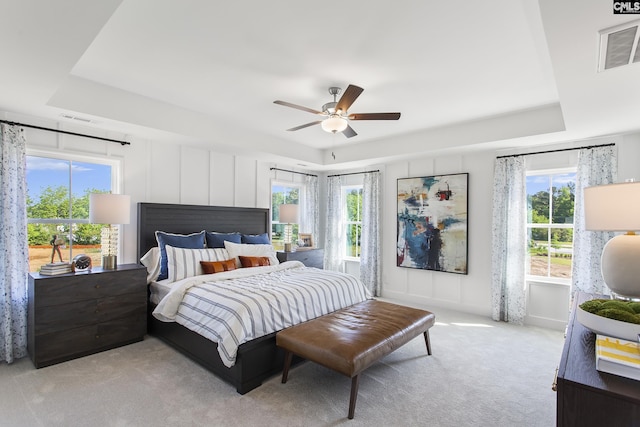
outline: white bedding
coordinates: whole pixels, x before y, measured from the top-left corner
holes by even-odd
[[[153,281],[149,283],[149,287],[150,291],[149,300],[153,303],[157,305],[172,289],[172,284],[168,279],[158,281]]]
[[[239,269],[221,273],[191,277],[171,284],[171,290],[160,302],[152,314],[161,321],[174,321],[218,343],[218,351],[224,364],[229,367],[234,366],[238,346],[243,343],[362,301],[371,298],[370,293],[357,278],[346,274],[306,267],[298,261],[290,261],[278,265]]]

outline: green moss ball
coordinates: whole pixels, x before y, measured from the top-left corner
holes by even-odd
[[[626,310],[622,310],[614,308],[605,308],[600,310],[596,313],[597,315],[629,323],[640,324],[640,316],[630,313]]]
[[[604,302],[601,306],[601,309],[609,309],[622,310],[627,312],[631,314],[635,314],[635,311],[629,306],[628,302],[617,300],[612,300]]]
[[[628,305],[636,314],[640,314],[640,302],[632,302],[628,303]]]
[[[601,308],[603,303],[606,300],[597,299],[593,299],[595,300],[590,300],[585,302],[580,305],[580,308],[590,313],[594,314]]]

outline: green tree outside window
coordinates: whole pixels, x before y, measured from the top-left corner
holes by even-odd
[[[362,218],[362,186],[344,187],[345,213],[346,235],[346,256],[359,258],[361,253]]]
[[[529,252],[527,270],[528,274],[536,276],[563,278],[571,278],[571,269],[573,234],[573,225],[575,194],[575,172],[537,175],[532,174],[527,177],[527,191],[528,213],[527,217],[528,243]]]

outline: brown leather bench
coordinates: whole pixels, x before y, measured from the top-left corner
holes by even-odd
[[[428,331],[435,321],[435,315],[431,312],[376,300],[368,300],[279,331],[276,336],[276,344],[285,350],[285,362],[282,379],[282,383],[286,383],[293,354],[312,361],[352,378],[352,382],[348,418],[353,419],[358,389],[358,380],[359,374],[381,358],[389,354],[419,335],[424,334],[428,355],[431,351]]]

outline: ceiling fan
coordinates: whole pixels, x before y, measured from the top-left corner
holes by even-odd
[[[323,105],[321,111],[279,100],[273,102],[277,104],[309,112],[316,115],[325,116],[326,118],[291,128],[286,131],[295,131],[315,125],[320,124],[323,130],[332,133],[340,132],[348,138],[358,135],[349,124],[349,120],[399,120],[401,113],[397,112],[393,113],[355,113],[349,114],[348,110],[364,89],[350,84],[342,95],[340,99],[336,101],[337,96],[342,92],[341,88],[337,87],[330,87],[328,90],[333,97],[333,101]]]

